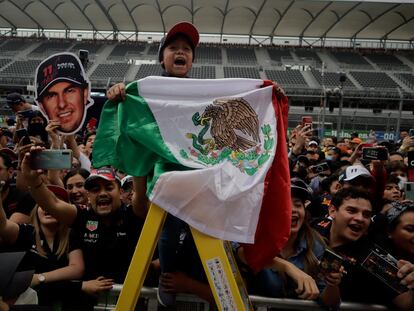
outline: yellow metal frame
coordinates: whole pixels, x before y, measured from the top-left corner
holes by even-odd
[[[192,234],[212,291],[217,306],[219,310],[236,311],[253,310],[248,296],[233,257],[229,251],[229,247],[225,248],[222,241],[204,234],[191,227]],[[116,311],[134,311],[158,240],[166,218],[167,213],[155,204],[151,204],[147,217],[138,242],[116,306]]]

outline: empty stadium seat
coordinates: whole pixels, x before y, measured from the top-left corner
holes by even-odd
[[[398,84],[393,80],[385,73],[381,72],[369,72],[351,71],[350,74],[357,80],[359,84],[365,88],[373,88],[386,89],[390,89],[398,87]]]
[[[127,72],[129,69],[130,65],[125,63],[117,63],[115,64],[99,64],[95,70],[93,72],[91,76],[91,79],[100,79],[115,78],[118,80],[122,80],[125,76]]]
[[[308,87],[308,86],[304,78],[299,70],[284,70],[286,71],[278,70],[265,70],[266,75],[269,79],[274,81],[283,87],[297,86],[300,87]]]
[[[199,79],[216,79],[215,68],[214,66],[202,66],[200,67],[192,67],[192,68],[189,74],[189,77]]]
[[[73,43],[72,41],[62,41],[58,40],[60,41],[48,41],[41,44],[30,53],[30,56],[46,56],[54,54],[54,53],[66,51]]]
[[[196,55],[196,62],[199,63],[217,64],[221,64],[222,62],[222,55],[221,48],[218,47],[201,45],[197,48]]]
[[[254,67],[224,67],[224,78],[247,78],[260,79],[260,75],[258,69]]]
[[[16,54],[20,51],[23,50],[28,47],[31,43],[29,40],[29,42],[25,40],[15,39],[11,39],[13,40],[8,40],[1,46],[2,54],[4,55],[9,54],[11,53],[15,55]]]
[[[270,59],[276,63],[277,65],[281,65],[282,64],[282,60],[293,60],[290,50],[286,49],[279,49],[274,48],[270,49],[267,49]]]
[[[340,86],[340,80],[339,82],[340,77],[340,73],[332,72],[324,72],[324,76],[322,78],[322,74],[321,71],[312,68],[311,72],[314,77],[321,86],[323,85],[327,87],[336,87]],[[344,82],[344,88],[356,88],[354,84],[348,79]]]
[[[40,62],[40,60],[28,60],[26,61],[16,61],[0,72],[1,75],[8,75],[14,77],[33,77],[34,80],[35,71],[37,67]]]
[[[72,52],[76,54],[78,54],[78,51],[81,50],[86,50],[90,53],[89,54],[90,57],[95,55],[104,45],[105,44],[98,41],[94,41],[96,42],[81,42],[74,45],[71,49]]]
[[[161,75],[163,71],[160,65],[158,64],[142,64],[139,68],[137,73],[135,77],[136,80],[144,78],[148,76],[161,76]]]
[[[409,70],[410,68],[406,65],[399,59],[395,56],[391,54],[381,53],[375,53],[371,54],[366,54],[365,57],[366,57],[377,65],[380,69],[387,70]]]
[[[322,63],[322,61],[316,52],[308,49],[296,49],[294,52],[298,58],[299,60],[306,61],[313,61],[319,68]]]
[[[108,58],[109,59],[122,59],[136,57],[140,55],[145,50],[146,44],[147,43],[139,42],[134,42],[132,43],[129,42],[125,43],[120,43],[117,45],[115,47],[112,51]]]
[[[13,60],[11,59],[8,58],[4,59],[0,59],[0,69]]]
[[[228,62],[232,64],[241,65],[250,65],[257,64],[257,61],[255,53],[253,48],[247,47],[240,48],[234,47],[228,47],[227,50],[227,54]]]
[[[340,64],[340,67],[347,68],[353,67],[355,68],[359,68],[372,69],[372,67],[368,61],[361,55],[359,53],[347,51],[332,51],[331,53],[336,59]]]
[[[413,74],[405,73],[400,73],[395,75],[410,88],[413,89],[414,89],[414,76]]]

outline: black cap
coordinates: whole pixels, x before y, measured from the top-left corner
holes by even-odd
[[[22,293],[30,286],[33,276],[34,270],[17,272],[16,271],[19,265],[25,254],[25,252],[16,252],[12,253],[0,253],[0,296],[8,298],[16,298]]]
[[[24,97],[20,94],[16,92],[7,94],[6,101],[9,106],[21,103],[21,102],[25,102],[25,101]]]
[[[52,56],[41,62],[36,71],[36,80],[35,82],[37,99],[40,99],[45,91],[56,83],[63,81],[69,82],[81,86],[87,86],[86,77],[82,66],[79,59],[73,53],[59,53]]]
[[[174,38],[179,35],[182,35],[187,38],[189,42],[193,52],[193,60],[195,56],[195,48],[197,47],[199,40],[199,35],[198,31],[194,25],[188,22],[181,22],[174,25],[168,32],[166,36],[161,39],[158,51],[158,57],[160,62],[162,61],[164,48],[170,42],[171,38]]]
[[[303,201],[310,200],[312,191],[311,189],[302,179],[298,178],[292,178],[291,181],[291,196],[299,198]]]

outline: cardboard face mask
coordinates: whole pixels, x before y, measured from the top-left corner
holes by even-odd
[[[48,121],[55,120],[60,122],[59,134],[66,135],[74,134],[81,129],[85,121],[87,109],[93,104],[93,100],[90,95],[91,93],[91,87],[90,82],[78,57],[74,54],[65,52],[52,55],[40,63],[36,70],[35,81],[35,96],[37,104],[41,111]]]

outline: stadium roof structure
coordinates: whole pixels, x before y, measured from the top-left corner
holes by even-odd
[[[274,37],[318,38],[322,41],[328,38],[389,40],[414,42],[414,1],[372,1],[368,0],[354,1],[349,0],[335,1],[292,0],[94,0],[0,0],[0,28],[13,30],[20,29],[34,29],[41,30],[48,29],[72,31],[76,30],[100,32],[109,31],[115,34],[123,32],[141,33],[145,32],[163,33],[176,22],[184,20],[193,22],[202,34],[235,35],[243,35],[253,37],[262,37],[273,42]]]

